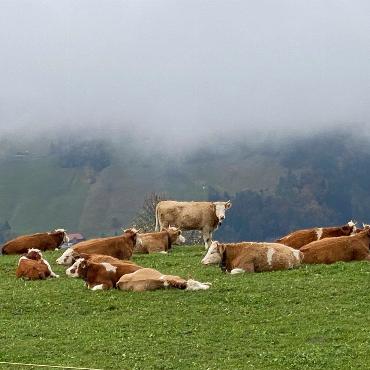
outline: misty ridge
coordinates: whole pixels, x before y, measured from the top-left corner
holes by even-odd
[[[60,136],[58,132],[46,134],[41,139],[2,135],[0,154],[0,191],[0,232],[4,241],[13,235],[61,226],[91,236],[112,235],[120,232],[120,227],[132,225],[146,198],[152,193],[160,194],[170,199],[185,200],[232,200],[233,206],[228,212],[226,221],[214,236],[220,240],[272,240],[295,229],[320,225],[341,225],[352,219],[368,223],[370,212],[370,142],[368,138],[357,135],[357,130],[336,128],[302,136],[274,138],[266,136],[258,142],[246,137],[218,141],[173,154],[163,148],[158,148],[154,151],[144,147],[140,138],[134,138],[125,132],[110,138],[77,130]]]

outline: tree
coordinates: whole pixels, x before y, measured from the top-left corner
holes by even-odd
[[[166,198],[164,194],[160,194],[153,192],[145,197],[142,207],[139,211],[135,218],[133,222],[136,228],[140,229],[143,232],[149,232],[155,230],[155,213],[156,207],[158,203]]]

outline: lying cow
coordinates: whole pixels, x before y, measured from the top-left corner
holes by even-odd
[[[18,237],[8,242],[2,246],[2,254],[21,254],[26,253],[30,249],[38,249],[42,251],[50,250],[54,250],[60,247],[64,243],[68,242],[69,240],[65,230],[63,229],[57,229],[53,231],[45,233],[39,233],[31,235],[27,235]]]
[[[189,202],[167,201],[160,201],[156,208],[156,229],[157,231],[170,226],[173,225],[183,230],[201,230],[206,250],[210,246],[212,238],[212,234],[222,223],[225,218],[226,209],[230,209],[232,205],[230,201],[226,202]]]
[[[57,260],[58,264],[69,266],[73,264],[81,253],[90,254],[99,254],[108,255],[123,260],[127,260],[131,258],[134,248],[141,244],[141,240],[137,235],[138,231],[135,229],[129,229],[119,236],[95,239],[85,241],[78,243],[64,252]]]
[[[354,260],[365,260],[370,261],[370,253],[369,249],[370,243],[370,229],[366,228],[365,230],[355,235],[349,236],[345,236],[334,238],[329,238],[313,242],[301,248],[300,251],[304,254],[303,263],[312,264],[329,264],[341,261],[348,262]]]
[[[178,276],[164,275],[156,270],[148,268],[144,268],[133,273],[124,275],[120,278],[116,285],[120,290],[131,291],[144,291],[161,289],[168,288],[175,288],[185,290],[206,290],[210,288],[210,283],[201,283],[190,279],[186,280]]]
[[[333,237],[347,236],[352,235],[356,233],[356,225],[351,221],[345,225],[337,227],[314,228],[308,229],[298,230],[280,239],[276,240],[276,243],[284,244],[293,248],[298,249],[314,241],[321,240],[326,238]]]
[[[300,265],[302,257],[302,253],[298,250],[292,248],[281,244],[273,243],[244,242],[232,244],[224,244],[214,241],[211,245],[206,255],[201,262],[205,265],[214,264],[219,264],[223,271],[227,271],[233,274],[245,272],[258,272],[280,270],[290,269]]]
[[[171,249],[173,244],[182,244],[186,241],[180,229],[174,227],[170,227],[167,229],[163,229],[162,231],[149,233],[139,234],[141,241],[141,245],[135,248],[134,252],[139,253],[154,253],[158,252],[163,253],[167,253]]]
[[[40,250],[36,249],[29,249],[28,253],[19,259],[18,266],[16,270],[16,274],[17,278],[22,278],[32,280],[45,279],[49,277],[53,277],[58,278],[59,276],[54,273],[51,268],[48,262],[44,259]]]
[[[78,255],[75,255],[76,261],[66,270],[66,274],[71,277],[79,277],[78,272],[77,274],[78,267],[82,259],[86,261],[97,263],[108,263],[115,266],[120,265],[126,266],[131,264],[133,268],[131,272],[136,271],[136,269],[141,267],[132,262],[128,260],[121,260],[110,256],[97,254],[90,254],[92,255],[82,253]]]
[[[71,277],[81,277],[85,281],[88,288],[92,290],[104,290],[113,288],[122,276],[136,271],[143,268],[133,263],[121,261],[118,263],[111,263],[103,262],[97,263],[81,258],[76,261],[74,265],[66,271],[67,275]]]

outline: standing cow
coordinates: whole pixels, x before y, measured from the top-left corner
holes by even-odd
[[[189,202],[167,201],[160,201],[156,208],[156,231],[169,227],[172,225],[183,230],[201,230],[206,250],[210,246],[212,239],[212,234],[222,223],[225,218],[226,209],[231,208],[232,204],[230,201],[224,202]]]

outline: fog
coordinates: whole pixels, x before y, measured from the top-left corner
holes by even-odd
[[[183,148],[242,136],[256,141],[260,135],[277,136],[306,134],[322,129],[355,125],[366,129],[370,120],[370,4],[367,0],[267,1],[186,0],[80,1],[26,1],[2,0],[0,4],[0,133],[22,132],[28,135],[32,133],[81,129],[98,135],[115,136],[122,132],[129,132],[146,141],[162,139],[163,148]]]

